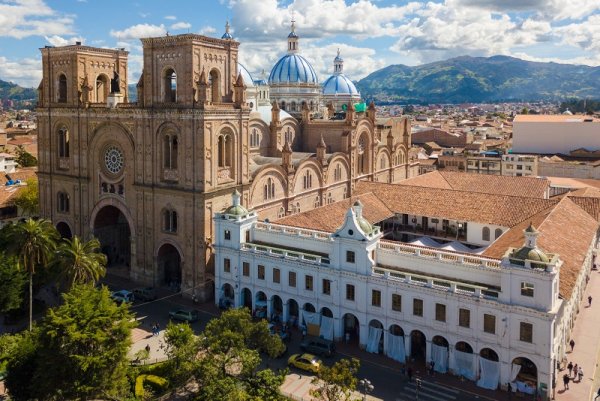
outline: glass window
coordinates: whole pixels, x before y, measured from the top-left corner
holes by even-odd
[[[532,343],[533,335],[533,325],[529,323],[524,322],[520,322],[520,340],[524,342]]]
[[[494,315],[484,314],[484,332],[492,334],[495,334],[496,330],[496,318]]]
[[[305,289],[308,291],[312,291],[313,289],[313,277],[310,275],[305,275]]]
[[[323,279],[322,281],[323,289],[323,294],[328,295],[332,294],[331,293],[331,281],[327,279]]]
[[[402,301],[401,303],[402,298],[401,295],[397,294],[392,294],[392,310],[395,311],[401,312]]]
[[[459,326],[461,327],[470,328],[470,310],[460,308],[459,311]]]
[[[224,233],[224,239],[227,240],[231,240],[231,234],[230,230],[225,230]]]
[[[276,283],[280,283],[280,269],[278,268],[273,268],[273,282]]]
[[[290,287],[296,287],[296,273],[292,271],[291,270],[288,274],[288,282]]]
[[[249,277],[250,275],[250,266],[249,262],[243,262],[243,276]]]
[[[263,265],[258,265],[257,268],[258,275],[258,279],[263,280],[265,279],[265,266]]]
[[[346,254],[346,261],[349,263],[355,263],[355,252],[351,251],[347,251]]]
[[[356,300],[355,299],[355,289],[354,285],[348,284],[346,286],[346,299],[352,301]]]
[[[381,291],[373,289],[372,292],[372,306],[379,307],[381,307]]]
[[[413,315],[416,316],[423,316],[423,300],[419,299],[413,299]]]
[[[521,282],[521,294],[522,296],[533,297],[534,295],[534,284],[523,282]]]
[[[444,322],[446,321],[446,305],[442,304],[436,303],[435,314],[435,318],[437,321]]]
[[[224,272],[229,273],[230,271],[230,259],[225,257],[223,265],[224,271]]]

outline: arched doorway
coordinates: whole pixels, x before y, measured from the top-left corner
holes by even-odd
[[[489,360],[495,362],[499,362],[499,358],[497,353],[493,350],[489,348],[483,348],[480,352],[480,357],[485,358],[483,359]]]
[[[221,288],[219,300],[219,307],[222,309],[227,309],[233,307],[235,304],[235,296],[233,286],[228,283],[224,283]]]
[[[529,359],[525,357],[517,357],[512,361],[511,370],[511,375],[510,379],[515,382],[518,390],[525,393],[534,393],[537,388],[538,380],[538,371],[536,365]]]
[[[369,326],[368,336],[366,348],[367,352],[376,353],[383,353],[384,348],[384,334],[383,325],[379,320],[374,319],[370,321]]]
[[[328,308],[327,307],[323,307],[321,310],[321,315],[324,316],[331,318],[333,318],[333,314],[331,310]]]
[[[404,330],[398,325],[394,324],[390,326],[389,330],[390,334],[397,336],[401,336],[404,337]]]
[[[310,303],[305,303],[303,307],[303,310],[309,312],[316,312],[316,310],[314,306]]]
[[[432,343],[430,361],[434,361],[434,370],[438,372],[443,373],[447,372],[448,368],[449,348],[449,344],[447,340],[441,336],[437,335],[432,338]]]
[[[477,367],[476,366],[476,359],[473,350],[472,346],[466,342],[460,341],[455,344],[455,352],[453,353],[454,359],[454,370],[456,374],[469,380],[475,380],[476,376]]]
[[[348,341],[356,344],[360,344],[360,327],[359,322],[356,316],[350,313],[345,313],[342,320],[343,324],[343,330],[345,335],[348,333],[349,337]]]
[[[254,317],[259,318],[267,318],[267,298],[266,294],[262,291],[258,291],[255,296],[254,313],[253,312]]]
[[[473,353],[473,349],[470,344],[460,341],[462,342],[457,342],[455,346],[455,350],[461,352],[472,354]]]
[[[291,326],[297,326],[298,322],[299,312],[299,306],[297,302],[293,299],[289,299],[287,303],[288,311],[288,316],[289,322]]]
[[[411,358],[415,360],[415,361],[424,362],[426,357],[426,338],[424,334],[418,330],[414,330],[416,331],[411,332]]]
[[[72,233],[70,227],[64,222],[59,222],[56,226],[56,228],[59,233],[61,237],[61,238],[68,239],[72,238]]]
[[[274,295],[271,299],[271,315],[273,321],[277,322],[281,322],[283,318],[283,302],[280,296],[276,295]]]
[[[172,244],[163,244],[159,249],[157,257],[158,269],[158,285],[167,286],[173,290],[178,292],[180,289],[182,277],[181,257],[177,249]]]
[[[94,219],[93,230],[93,234],[99,241],[101,245],[101,250],[107,257],[107,272],[128,277],[131,263],[131,229],[125,216],[116,206],[108,205],[101,208]]]
[[[493,350],[489,348],[484,348],[480,350],[479,367],[479,379],[476,384],[480,387],[492,390],[497,389],[500,378],[500,366],[498,354]]]
[[[243,288],[242,291],[241,295],[242,301],[242,305],[247,308],[251,311],[252,309],[252,295],[251,291],[247,288]]]

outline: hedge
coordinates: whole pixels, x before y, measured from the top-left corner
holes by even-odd
[[[139,398],[143,397],[145,392],[144,387],[145,383],[154,390],[153,391],[159,394],[165,391],[168,387],[168,381],[160,376],[142,374],[136,378],[135,389],[135,397]]]

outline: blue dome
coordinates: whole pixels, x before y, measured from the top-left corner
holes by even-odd
[[[246,87],[255,86],[254,81],[251,75],[247,69],[240,63],[238,61],[238,74],[242,73],[241,74],[243,79],[246,86]]]
[[[222,35],[221,39],[233,39],[233,36],[228,32],[227,32]]]
[[[318,84],[318,78],[313,68],[305,58],[297,54],[288,54],[284,56],[276,63],[271,72],[268,80],[269,84],[292,83],[301,83]]]
[[[323,95],[347,94],[354,95],[359,95],[359,93],[354,85],[351,80],[347,78],[344,74],[337,74],[329,77],[323,84]]]

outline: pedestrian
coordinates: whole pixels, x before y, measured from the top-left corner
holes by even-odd
[[[588,296],[588,306],[591,306],[592,302],[592,296],[590,296],[592,295]]]
[[[149,354],[150,350],[150,346],[148,343],[145,348],[145,349]]]
[[[433,360],[431,360],[430,365],[430,375],[432,376],[434,375],[434,371],[435,363]]]
[[[569,377],[571,376],[573,368],[573,364],[574,363],[570,362],[569,363],[567,366],[567,367],[569,371]]]
[[[305,336],[306,338],[307,332],[306,325],[305,327],[303,324],[302,329],[302,340],[304,340]]]
[[[569,344],[571,348],[571,351],[572,353],[575,345],[575,343],[574,339],[571,339],[569,343]]]
[[[570,377],[566,374],[563,375],[564,390],[565,390],[569,389],[569,385]]]
[[[156,336],[158,336],[160,332],[160,327],[159,323],[156,323]]]
[[[573,371],[573,380],[574,382],[576,378],[578,373],[578,365],[576,364],[574,364]]]
[[[412,378],[413,374],[412,367],[409,366],[407,369],[407,375],[410,383],[411,381],[412,383]]]
[[[580,365],[578,372],[578,382],[581,382],[584,375],[583,369]]]
[[[152,336],[155,336],[156,334],[156,324],[153,324],[151,329],[152,331]]]
[[[596,395],[594,399],[594,401],[598,398],[600,397],[600,388],[599,388]]]

